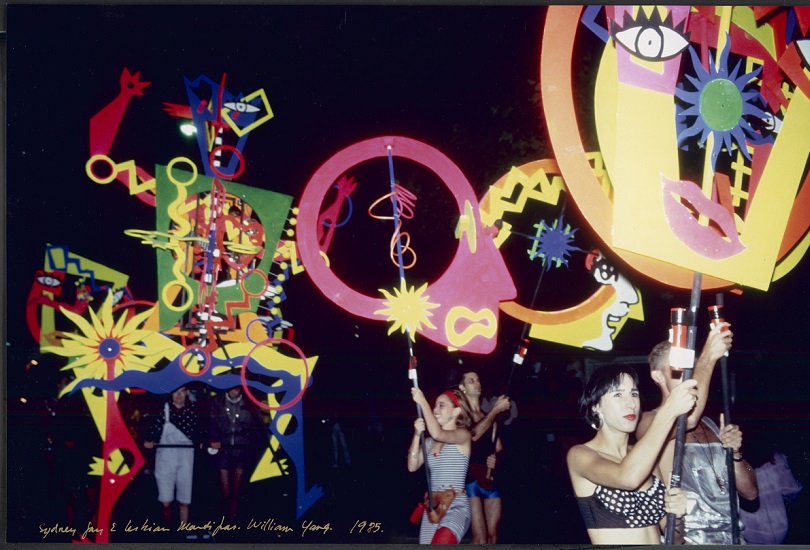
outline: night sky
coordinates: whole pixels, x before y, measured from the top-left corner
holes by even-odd
[[[187,104],[183,79],[205,75],[238,93],[264,88],[275,117],[249,137],[240,183],[292,195],[295,205],[307,181],[323,162],[345,146],[379,135],[402,135],[425,142],[442,151],[462,169],[479,196],[514,165],[554,156],[547,138],[538,84],[543,7],[321,6],[96,6],[10,5],[7,10],[6,330],[7,392],[11,400],[43,390],[40,382],[22,368],[39,351],[24,322],[25,301],[47,244],[68,245],[72,251],[130,275],[129,287],[137,299],[154,300],[157,295],[155,252],[122,232],[130,228],[154,229],[154,209],[131,197],[120,183],[98,186],[86,176],[89,119],[118,94],[120,73],[125,67],[152,84],[130,103],[110,155],[116,159],[130,158],[150,169],[177,156],[200,157],[196,143],[180,135],[178,119],[165,115],[162,102]],[[327,496],[311,512],[322,520],[338,516],[341,505],[367,510],[348,498],[352,484],[330,477],[331,448],[325,426],[338,417],[358,458],[353,487],[390,490],[372,507],[390,527],[388,538],[335,542],[411,542],[416,529],[405,521],[424,484],[423,474],[407,475],[404,459],[415,411],[409,396],[406,341],[398,332],[388,337],[386,324],[349,316],[321,294],[304,273],[285,285],[284,317],[294,324],[296,345],[321,358],[304,402],[308,464],[307,483],[327,485]],[[586,542],[562,469],[560,442],[547,439],[557,418],[567,419],[563,434],[583,441],[587,434],[575,420],[565,367],[577,358],[606,363],[617,357],[645,356],[653,345],[667,336],[669,308],[689,305],[689,291],[668,288],[619,263],[643,297],[645,322],[628,321],[609,354],[532,341],[526,364],[514,374],[512,393],[520,412],[505,437],[512,445],[503,482],[515,500],[505,505],[503,542]],[[810,419],[806,404],[810,353],[804,317],[810,303],[806,282],[810,269],[806,260],[766,292],[744,288],[742,295],[725,293],[726,315],[736,333],[729,368],[734,378],[734,420],[761,446],[773,441],[788,454],[796,476],[810,485]],[[415,343],[422,385],[429,397],[467,369],[479,369],[491,394],[505,385],[523,325],[501,313],[498,347],[490,356],[450,353],[424,338]],[[388,231],[364,231],[336,243],[337,273],[368,294],[396,281],[396,268],[387,260]],[[421,261],[410,276],[414,282],[433,279],[445,269],[455,244],[449,196],[430,195],[432,208],[413,221],[412,236]],[[560,308],[575,305],[595,289],[577,252],[568,265],[545,274],[536,302],[539,307]],[[539,275],[538,266],[524,259],[520,250],[503,251],[522,302],[529,303]],[[570,201],[566,206],[566,221],[578,229],[576,246],[587,249],[601,244]],[[380,417],[386,436],[377,449],[368,450],[367,426]],[[643,408],[655,407],[658,398],[641,364]],[[15,541],[29,541],[32,526],[22,519],[14,524]],[[719,373],[716,369],[710,413],[721,410]],[[702,295],[700,324],[714,298],[711,290]],[[794,543],[810,543],[806,526],[792,533]],[[20,490],[9,470],[10,503]],[[559,507],[544,503],[533,509],[545,490]],[[419,169],[406,166],[402,177],[419,178]],[[11,410],[8,426],[25,422]],[[556,211],[538,213],[552,220]],[[798,504],[808,508],[806,494]]]

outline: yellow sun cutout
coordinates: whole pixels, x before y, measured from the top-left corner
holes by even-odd
[[[385,297],[384,305],[388,308],[373,313],[386,315],[393,323],[388,332],[389,335],[398,329],[403,333],[407,331],[411,339],[415,341],[414,333],[424,326],[433,329],[437,328],[429,321],[428,317],[434,315],[427,310],[437,308],[439,304],[428,303],[429,296],[422,296],[427,287],[427,283],[423,284],[418,290],[414,287],[408,288],[403,280],[400,289],[395,288],[393,295],[383,289],[379,289]]]
[[[77,378],[61,392],[67,393],[80,379],[112,379],[126,370],[149,371],[154,365],[143,359],[165,353],[165,347],[151,344],[153,331],[137,329],[152,314],[154,307],[133,316],[128,321],[126,311],[115,321],[112,310],[112,292],[110,292],[97,313],[89,308],[90,322],[79,315],[60,307],[60,310],[82,333],[63,333],[62,346],[44,346],[43,351],[69,358],[70,362],[64,369],[74,369]]]

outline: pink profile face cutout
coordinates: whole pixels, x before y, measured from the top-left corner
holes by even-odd
[[[394,327],[408,324],[413,331],[441,345],[468,352],[486,354],[494,350],[497,337],[499,303],[516,298],[516,290],[510,274],[494,242],[495,229],[482,227],[478,201],[471,186],[458,167],[438,150],[420,141],[398,136],[383,136],[356,143],[340,151],[325,162],[315,173],[305,187],[299,206],[296,243],[301,260],[312,281],[328,299],[352,314],[369,319],[394,322]],[[387,291],[387,296],[369,296],[350,287],[331,269],[319,243],[318,226],[326,194],[348,170],[360,163],[371,159],[388,157],[389,149],[393,158],[407,159],[423,166],[434,172],[452,195],[459,216],[457,249],[446,270],[434,281],[409,280],[406,272],[407,287],[418,289],[414,299],[407,301],[412,307],[404,309],[398,288],[380,289]],[[405,318],[397,313],[409,308],[411,315],[414,307],[425,309],[414,317]],[[429,204],[417,204],[415,208],[430,208]],[[416,318],[422,322],[408,322]],[[432,261],[429,257],[419,261]]]

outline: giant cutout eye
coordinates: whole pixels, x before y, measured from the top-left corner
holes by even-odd
[[[62,282],[60,279],[54,277],[43,275],[36,278],[38,282],[44,286],[52,287],[56,287],[61,286]]]
[[[615,33],[614,39],[632,53],[643,59],[658,61],[669,59],[677,55],[688,46],[688,41],[681,35],[672,29],[663,26],[655,27],[645,27],[637,26]]]
[[[638,12],[638,20],[633,21],[629,14],[625,13],[624,27],[619,27],[615,21],[611,21],[611,34],[614,40],[635,56],[648,61],[663,61],[674,57],[681,53],[688,45],[689,33],[682,34],[673,28],[671,22],[671,14],[662,22],[656,8],[649,19],[643,11]]]
[[[243,101],[238,101],[236,102],[228,102],[224,103],[224,107],[236,112],[243,113],[251,113],[260,111],[259,107],[250,104]]]

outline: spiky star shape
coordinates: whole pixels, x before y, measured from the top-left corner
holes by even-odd
[[[716,68],[713,57],[709,52],[709,71],[704,68],[694,48],[689,49],[696,76],[684,75],[696,89],[688,92],[680,84],[675,92],[677,97],[688,105],[685,108],[678,104],[677,114],[686,126],[678,135],[678,144],[682,145],[695,135],[700,134],[699,147],[703,147],[709,135],[715,136],[711,153],[711,169],[715,170],[716,160],[724,147],[730,156],[735,143],[747,159],[751,159],[747,146],[747,142],[758,144],[766,139],[745,120],[746,115],[764,119],[771,116],[756,105],[760,93],[755,89],[746,90],[746,85],[760,73],[761,67],[740,76],[740,60],[729,75],[728,66],[730,40],[727,39],[720,56],[719,64]]]
[[[79,315],[60,307],[62,313],[78,328],[81,334],[65,333],[62,346],[44,346],[43,351],[69,358],[71,362],[64,368],[74,370],[76,377],[70,388],[82,379],[112,379],[126,370],[148,371],[154,366],[143,358],[163,353],[165,349],[143,342],[153,331],[139,329],[140,325],[152,314],[154,307],[133,316],[128,321],[126,311],[115,321],[112,310],[113,293],[109,292],[107,297],[97,312],[89,308],[90,322]]]
[[[385,297],[384,305],[388,308],[373,313],[385,315],[392,324],[388,332],[388,336],[398,329],[403,333],[407,332],[412,341],[415,341],[415,332],[419,330],[424,326],[433,329],[437,328],[430,322],[428,317],[434,315],[428,310],[436,308],[439,304],[428,303],[429,296],[423,296],[428,284],[423,284],[418,290],[413,287],[409,289],[403,280],[400,289],[394,289],[394,294],[391,294],[384,289],[379,289]]]
[[[541,258],[544,270],[549,271],[554,263],[555,268],[564,265],[568,268],[568,258],[571,252],[581,250],[572,245],[577,228],[572,229],[570,225],[564,222],[562,214],[549,227],[543,220],[533,226],[538,230],[533,240],[532,246],[528,251],[530,259]]]

